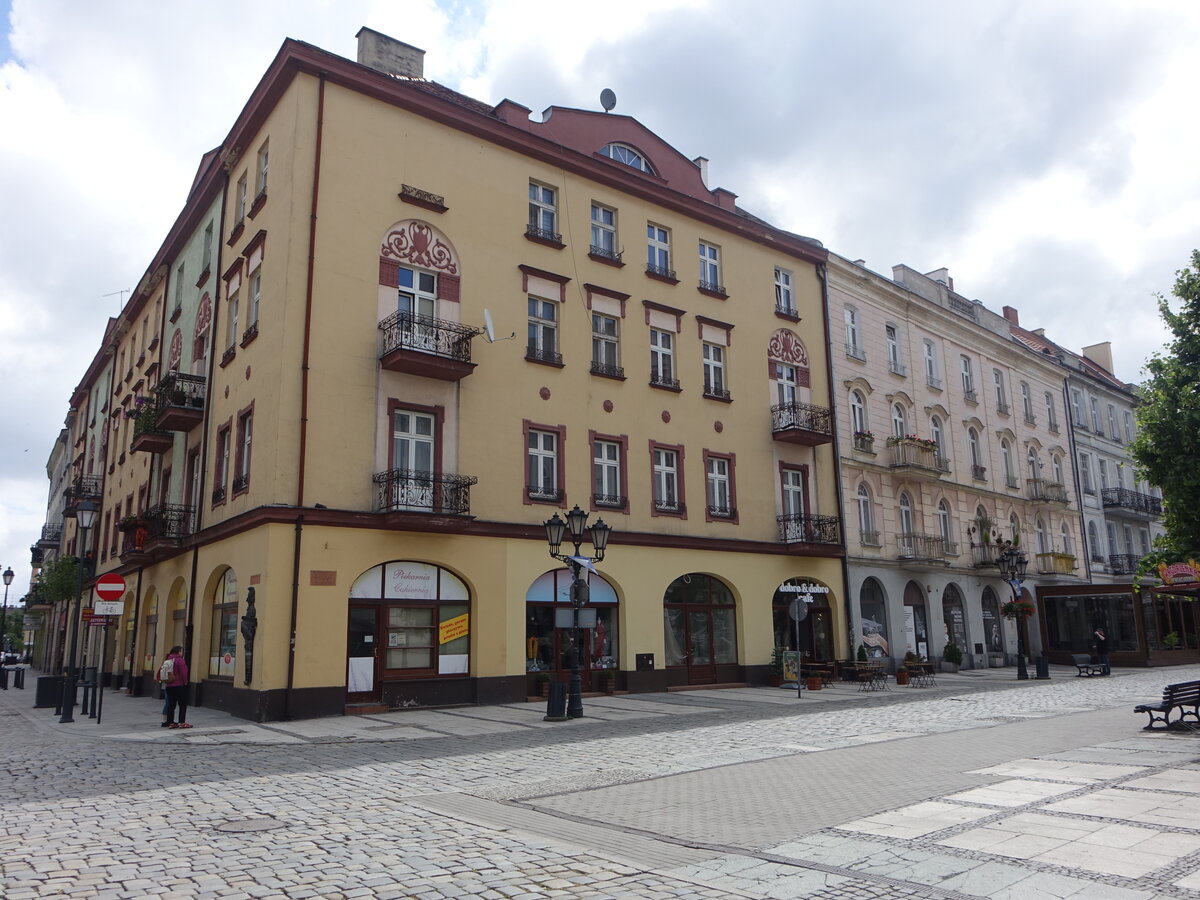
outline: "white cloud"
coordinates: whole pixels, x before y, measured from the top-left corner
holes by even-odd
[[[119,301],[104,294],[135,286],[181,206],[202,153],[219,144],[286,36],[353,58],[355,32],[364,24],[425,49],[428,76],[492,104],[507,96],[539,113],[550,104],[596,108],[602,87],[616,90],[619,112],[636,117],[687,155],[710,158],[710,182],[737,192],[744,207],[886,273],[898,261],[925,271],[948,265],[960,290],[994,308],[1018,306],[1023,321],[1072,348],[1111,339],[1121,378],[1136,378],[1142,361],[1164,341],[1151,295],[1167,291],[1199,239],[1200,175],[1190,156],[1200,137],[1200,120],[1189,113],[1200,78],[1200,6],[1160,0],[1102,0],[1086,7],[1064,0],[974,5],[946,0],[849,0],[835,4],[765,0],[618,0],[591,6],[543,0],[212,0],[202,12],[141,0],[14,0],[8,41],[14,58],[0,61],[0,313],[6,325],[0,351],[0,418],[8,427],[0,451],[0,560],[23,561],[40,524],[45,462],[69,399]]]

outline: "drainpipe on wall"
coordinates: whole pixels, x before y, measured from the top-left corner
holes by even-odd
[[[134,677],[137,643],[137,637],[139,628],[142,593],[142,579],[144,568],[139,566],[137,574],[132,622],[133,626],[129,642],[129,667],[125,689],[127,695],[136,696]],[[118,638],[117,644],[122,643]]]
[[[304,497],[306,462],[306,442],[308,415],[308,397],[314,274],[318,199],[323,132],[323,116],[325,89],[325,76],[323,72],[319,78],[319,84],[314,155],[312,192],[310,206],[309,240],[306,281],[305,310],[301,372],[301,406],[300,413],[296,505],[301,508],[304,504]]]
[[[853,627],[853,602],[846,549],[847,541],[846,529],[848,519],[845,508],[838,438],[836,393],[832,362],[832,343],[828,299],[828,263],[819,263],[816,267],[816,273],[821,285],[822,308],[824,335],[827,348],[826,359],[827,380],[829,391],[832,442],[830,446],[833,454],[836,507],[842,519],[842,547],[841,566],[843,578],[843,600],[846,618],[846,634],[849,645],[847,659],[855,659],[855,635]]]

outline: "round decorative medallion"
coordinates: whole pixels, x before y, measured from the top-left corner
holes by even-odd
[[[714,429],[716,433],[722,433],[724,427],[722,422],[718,420],[714,422]]]
[[[551,390],[547,387],[543,386],[539,392],[539,396],[544,400],[549,400],[551,396]]]
[[[661,418],[664,423],[669,423],[671,420],[671,415],[669,411],[663,410],[661,414]]]
[[[603,403],[603,408],[606,413],[611,413],[614,408],[614,403],[610,400],[605,400]]]

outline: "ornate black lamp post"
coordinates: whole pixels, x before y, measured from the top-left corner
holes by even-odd
[[[9,648],[9,644],[7,636],[7,603],[8,589],[14,578],[14,574],[10,566],[4,572],[2,577],[4,585],[3,606],[0,610],[0,653],[6,652]],[[0,665],[4,660],[0,658]]]
[[[567,718],[578,718],[583,716],[582,700],[581,657],[579,638],[580,609],[589,601],[588,583],[580,577],[581,570],[592,563],[602,561],[611,530],[599,517],[591,527],[587,527],[588,514],[576,504],[563,520],[557,513],[544,523],[550,556],[566,563],[572,572],[571,597],[573,609],[573,622],[571,644],[571,658],[572,668],[568,691]],[[589,533],[595,556],[589,557],[580,556],[580,548],[585,538],[585,531]],[[559,553],[564,537],[569,534],[569,541],[574,545],[574,553],[570,555]]]
[[[1009,585],[1012,591],[1014,608],[1021,601],[1022,583],[1028,564],[1028,557],[1015,547],[1007,547],[997,558],[1002,579]],[[1018,630],[1018,649],[1017,676],[1018,680],[1029,680],[1026,664],[1026,644],[1027,618],[1017,607],[1015,616]]]
[[[79,547],[76,566],[77,570],[76,601],[75,612],[67,618],[71,628],[70,653],[66,660],[62,700],[60,723],[74,723],[72,712],[75,702],[77,672],[75,664],[78,647],[80,626],[79,617],[82,612],[82,597],[84,560],[87,554],[89,533],[98,514],[96,504],[88,499],[76,506],[76,523],[80,532]]]

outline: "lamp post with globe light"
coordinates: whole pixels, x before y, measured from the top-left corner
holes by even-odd
[[[70,651],[65,663],[60,723],[68,723],[75,722],[72,713],[75,702],[77,672],[75,663],[78,650],[80,625],[79,618],[82,613],[82,601],[84,561],[88,551],[88,537],[98,513],[96,503],[86,499],[76,507],[76,523],[80,532],[79,551],[76,562],[77,573],[76,594],[76,602],[74,614],[67,617],[71,630]]]
[[[544,523],[550,556],[568,564],[572,574],[570,594],[573,608],[573,619],[571,643],[571,675],[568,690],[567,718],[579,718],[583,716],[582,699],[581,654],[579,639],[580,610],[588,601],[588,584],[580,575],[584,567],[603,560],[611,528],[598,518],[591,528],[587,527],[588,513],[576,505],[566,515],[565,521],[556,513]],[[590,537],[595,556],[585,557],[580,555],[580,549],[585,537],[585,530]],[[559,553],[561,545],[567,535],[574,546],[574,554]]]
[[[2,575],[4,586],[3,605],[0,609],[0,655],[8,653],[10,643],[7,634],[7,600],[9,587],[14,579],[14,574],[11,567],[7,567]],[[5,660],[0,659],[0,664]]]
[[[1018,645],[1017,676],[1018,680],[1028,680],[1029,677],[1026,664],[1026,633],[1027,629],[1026,616],[1019,607],[1022,594],[1022,582],[1026,573],[1028,562],[1027,556],[1015,547],[1007,547],[997,558],[1002,579],[1009,585],[1013,595],[1013,605],[1018,633]]]

